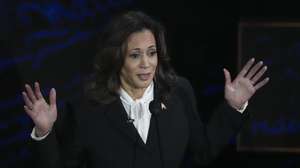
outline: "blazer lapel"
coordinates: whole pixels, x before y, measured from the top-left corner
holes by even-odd
[[[107,117],[111,122],[113,126],[130,139],[131,139],[133,143],[137,143],[143,146],[145,146],[136,129],[132,122],[129,122],[129,119],[127,114],[122,104],[120,99],[118,98],[113,102],[107,105],[107,110],[104,110],[107,112],[105,112]]]
[[[184,151],[185,145],[187,141],[188,133],[187,134],[188,127],[184,114],[180,111],[184,110],[181,106],[181,101],[174,97],[177,97],[173,95],[172,94],[172,98],[168,99],[166,102],[161,102],[161,110],[159,114],[157,116],[159,131],[159,135],[163,157],[166,166],[172,162],[166,162],[169,160],[178,160],[180,159],[173,156],[177,156],[175,151]]]

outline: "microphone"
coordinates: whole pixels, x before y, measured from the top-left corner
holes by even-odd
[[[126,123],[129,123],[130,124],[134,122],[135,120],[131,118],[128,116],[128,119],[127,117]]]
[[[149,109],[151,113],[151,114],[156,115],[160,112],[161,108],[161,105],[159,101],[153,100],[152,100],[149,105]]]

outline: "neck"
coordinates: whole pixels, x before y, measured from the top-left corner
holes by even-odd
[[[143,96],[145,91],[147,88],[137,88],[139,89],[135,88],[127,87],[123,85],[121,87],[124,89],[133,100],[139,99]]]

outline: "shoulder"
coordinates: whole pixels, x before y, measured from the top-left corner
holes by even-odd
[[[194,98],[194,91],[192,86],[190,82],[187,78],[180,76],[178,76],[174,85],[172,93],[177,96],[183,101],[186,101]]]
[[[175,83],[175,88],[174,86],[176,92],[180,91],[183,92],[181,91],[188,92],[193,92],[193,88],[190,82],[187,78],[180,76],[178,76]]]
[[[88,99],[84,97],[77,97],[69,99],[68,100],[64,102],[64,105],[63,110],[67,112],[69,114],[67,115],[71,115],[77,120],[83,120],[92,117],[97,114],[99,115],[100,114],[104,111],[105,106],[104,104],[95,102]]]

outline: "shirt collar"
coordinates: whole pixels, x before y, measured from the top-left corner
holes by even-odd
[[[127,104],[138,103],[138,102],[149,103],[154,99],[154,82],[152,81],[149,86],[148,86],[143,94],[144,95],[140,98],[135,100],[131,99],[133,98],[121,87],[119,91],[120,98],[122,101],[123,102]]]

